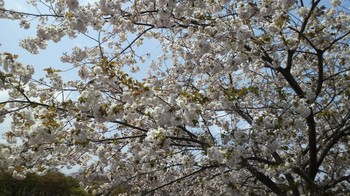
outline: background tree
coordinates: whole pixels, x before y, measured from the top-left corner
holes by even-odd
[[[79,184],[79,181],[69,176],[68,177],[61,173],[57,172],[50,172],[43,176],[38,176],[34,174],[27,174],[26,178],[19,180],[14,178],[8,173],[4,171],[1,171],[0,176],[0,194],[4,196],[20,196],[24,195],[28,196],[32,195],[39,196],[53,196],[57,195],[62,196],[66,195],[79,196],[86,196],[88,195]]]
[[[77,78],[68,81],[62,80],[59,69],[47,67],[45,79],[33,79],[34,68],[17,63],[15,54],[5,53],[0,57],[2,66],[0,88],[9,92],[10,99],[1,103],[1,113],[13,118],[13,128],[6,134],[9,144],[1,152],[3,165],[9,165],[14,177],[23,178],[26,172],[40,172],[48,166],[69,166],[80,165],[87,168],[84,172],[85,178],[92,181],[99,176],[107,176],[109,181],[98,188],[95,193],[107,193],[119,187],[128,187],[129,194],[184,195],[224,195],[241,194],[310,195],[345,194],[350,191],[349,156],[350,113],[349,106],[350,89],[349,52],[350,16],[346,1],[332,0],[262,0],[258,1],[244,0],[193,0],[187,1],[161,0],[100,0],[87,5],[79,4],[78,0],[57,0],[39,1],[31,0],[31,5],[45,4],[48,12],[26,13],[8,10],[1,4],[0,17],[21,21],[21,27],[31,28],[29,22],[38,18],[37,34],[20,42],[23,47],[34,54],[46,48],[48,41],[58,42],[64,37],[87,36],[97,44],[93,47],[74,47],[71,53],[65,53],[60,60],[72,65],[77,72]],[[136,49],[147,39],[156,40],[164,53],[157,58],[152,55],[155,51],[145,54]],[[132,73],[147,69],[147,75],[141,79]]]

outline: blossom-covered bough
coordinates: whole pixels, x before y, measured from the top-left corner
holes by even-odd
[[[93,3],[83,4],[76,0],[30,0],[30,4],[47,8],[40,13],[25,13],[7,9],[1,0],[0,17],[20,21],[22,28],[32,28],[29,22],[39,18],[36,35],[21,41],[21,46],[34,54],[45,48],[48,41],[59,42],[64,37],[88,36],[97,44],[93,47],[75,47],[70,54],[66,53],[61,58],[62,62],[71,64],[77,72],[77,77],[68,81],[62,79],[60,69],[46,67],[46,77],[42,79],[33,78],[34,68],[17,62],[15,54],[7,52],[1,55],[0,89],[9,92],[9,100],[0,103],[2,119],[10,116],[13,121],[11,128],[6,134],[8,143],[1,146],[1,167],[8,169],[16,178],[24,178],[27,172],[44,173],[48,168],[79,165],[83,167],[88,189],[94,189],[96,194],[105,194],[119,187],[128,187],[128,194],[145,195],[249,195],[324,195],[345,194],[350,191],[349,141],[350,137],[350,51],[349,47],[350,15],[347,1],[333,0],[259,0],[186,0],[98,0]],[[147,39],[157,40],[163,53],[160,57],[140,54],[137,48]],[[93,178],[103,174],[109,178],[108,183],[96,185]],[[148,71],[146,76],[142,78],[133,76],[139,69]]]

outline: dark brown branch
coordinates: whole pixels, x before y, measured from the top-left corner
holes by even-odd
[[[173,139],[171,140],[183,141],[196,143],[202,145],[200,146],[204,146],[206,147],[210,146],[210,145],[204,142],[196,140],[196,139],[181,137],[170,136],[166,136],[166,138]]]
[[[203,150],[203,149],[202,147],[198,145],[188,144],[181,144],[174,142],[173,141],[170,145],[170,146],[183,147],[188,148],[192,148],[198,150]]]
[[[19,103],[28,104],[36,106],[39,106],[47,108],[52,107],[52,106],[45,104],[31,101],[17,100],[12,100],[10,101],[0,102],[0,106],[1,104],[14,103]],[[115,121],[110,121],[110,122],[119,124],[133,129],[139,130],[145,132],[146,132],[149,130],[141,128],[127,123],[128,122],[117,121],[119,120],[113,120]],[[68,112],[68,110],[63,108],[57,107],[55,108],[58,110],[64,112]],[[96,118],[92,115],[88,115],[86,116],[93,119]]]
[[[184,179],[189,177],[206,170],[206,169],[219,167],[221,165],[212,165],[214,166],[209,166],[203,167],[200,169],[189,174],[188,174],[176,179],[164,184],[152,189],[141,194],[143,196],[144,196],[155,191],[172,184],[176,182],[178,182]]]
[[[317,186],[313,180],[314,179],[312,179],[302,170],[298,167],[294,167],[293,169],[292,167],[292,171],[297,174],[306,181],[307,184],[311,187],[317,187]]]
[[[35,14],[26,12],[22,12],[18,11],[10,10],[2,8],[0,8],[0,12],[5,12],[5,13],[7,12],[11,14],[17,14],[22,16],[26,16],[41,17],[50,17],[63,18],[64,16],[52,14]]]
[[[304,96],[304,91],[303,91],[298,83],[295,79],[291,74],[290,72],[289,72],[285,69],[281,67],[278,67],[277,70],[282,74],[294,91],[298,96],[300,98],[304,98],[305,94]]]
[[[350,68],[346,69],[345,69],[331,75],[329,75],[323,79],[325,80],[323,81],[331,80],[329,79],[334,79],[335,77],[347,72],[348,71],[350,71]]]
[[[336,180],[332,183],[325,186],[324,189],[324,190],[328,190],[327,189],[335,187],[335,185],[344,181],[347,181],[350,185],[350,175],[346,175],[348,176],[343,176]]]
[[[134,126],[125,122],[114,120],[115,121],[110,121],[110,122],[119,124],[133,129],[139,130],[145,132],[149,131],[146,129],[141,128],[136,126]],[[91,115],[87,115],[89,116],[88,117],[93,118],[95,117]]]
[[[287,57],[287,63],[286,68],[285,68],[287,72],[290,72],[292,67],[293,61],[293,56],[295,52],[295,50],[288,50]]]
[[[267,165],[272,165],[276,166],[281,164],[280,163],[272,161],[270,161],[266,159],[258,157],[250,157],[246,158],[246,160],[250,160],[259,162],[260,163],[269,164]]]
[[[88,141],[96,143],[103,143],[105,142],[112,143],[119,140],[130,139],[145,137],[146,137],[146,134],[140,134],[142,135],[137,135],[122,137],[114,138],[98,139],[88,139]]]
[[[318,1],[313,1],[312,5],[311,6],[310,10],[307,16],[305,17],[299,32],[299,38],[298,38],[300,41],[300,36],[305,35],[303,34],[306,29],[307,24],[314,11],[318,4],[321,0],[316,0]]]
[[[293,195],[296,196],[300,196],[300,193],[297,186],[296,187],[295,182],[293,176],[289,173],[285,174],[284,174],[288,182],[288,183],[291,188],[293,192]],[[276,161],[276,162],[280,163],[280,164],[284,162],[281,158],[277,152],[274,152],[272,155]]]
[[[323,51],[319,50],[317,50],[317,58],[318,62],[317,67],[318,65],[318,78],[317,85],[315,93],[316,97],[319,95],[322,89],[322,85],[324,80],[323,65]]]
[[[305,39],[310,45],[313,49],[317,50],[318,49],[314,44],[305,34],[300,32],[300,31],[293,27],[289,26],[288,28],[298,33],[299,35],[299,37],[301,37]]]
[[[335,132],[335,134],[331,136],[332,139],[328,142],[321,154],[320,153],[319,159],[317,163],[317,167],[319,167],[322,163],[324,159],[327,155],[329,152],[338,141],[342,138],[346,136],[350,135],[350,126],[346,126],[341,132],[340,130]]]
[[[214,136],[212,134],[206,121],[202,114],[203,113],[198,112],[203,121],[203,122],[206,127],[207,131],[210,136],[213,143],[216,143]]]
[[[127,50],[141,37],[147,32],[152,29],[154,28],[152,27],[149,28],[138,34],[138,36],[127,46],[118,54],[122,54]],[[116,56],[112,58],[108,61],[111,62],[116,58],[118,57]]]
[[[309,152],[309,177],[312,179],[314,179],[318,171],[317,160],[317,142],[316,137],[317,139],[316,130],[316,126],[315,124],[313,112],[311,108],[309,108],[311,111],[310,115],[306,118],[306,120],[308,128],[308,134]]]
[[[197,138],[197,136],[188,130],[187,130],[185,126],[178,126],[176,127],[180,129],[189,135],[192,139],[195,138]]]
[[[336,43],[350,34],[350,31],[337,38],[332,41],[329,45],[330,46],[328,46],[322,50],[324,52],[330,48]]]
[[[300,30],[296,29],[292,27],[287,27],[290,29],[298,33],[298,40],[302,40],[300,39],[303,38],[311,45],[312,49],[313,47],[316,51],[317,49],[316,47],[311,41],[304,33],[306,29],[308,22],[317,6],[320,1],[321,0],[316,0],[318,1],[313,1],[310,9],[308,14],[304,19],[302,24]]]
[[[277,70],[278,71],[282,74],[292,88],[297,94],[300,98],[304,98],[304,93],[300,86],[293,76],[292,75],[290,71],[291,68],[293,63],[293,56],[295,52],[295,50],[288,50],[288,54],[286,68],[278,67],[279,68],[274,68],[269,65],[270,64],[274,62],[273,61],[273,59],[268,55],[266,51],[262,48],[264,55],[262,56],[262,60],[266,61],[268,64],[265,65],[266,67]]]
[[[257,178],[257,180],[258,180],[269,188],[277,195],[282,195],[283,193],[283,192],[278,186],[275,182],[274,182],[267,176],[248,163],[246,159],[242,158],[242,162],[241,163],[244,168],[245,168]]]
[[[234,105],[237,107],[233,108],[233,112],[234,111],[245,120],[248,124],[252,125],[253,120],[249,115],[245,113],[239,108],[238,104]]]

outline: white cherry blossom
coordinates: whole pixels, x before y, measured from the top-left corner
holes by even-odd
[[[0,62],[0,90],[8,92],[9,98],[0,102],[0,123],[10,116],[13,123],[4,136],[8,143],[0,145],[0,167],[12,173],[15,178],[22,179],[31,171],[42,175],[51,168],[80,166],[87,189],[97,195],[109,195],[115,189],[128,187],[126,195],[346,195],[350,190],[349,164],[350,106],[350,48],[350,19],[349,4],[344,1],[328,0],[303,1],[299,0],[236,0],[198,0],[184,1],[162,0],[99,0],[89,3],[73,0],[27,1],[30,5],[38,7],[40,13],[26,13],[7,9],[6,1],[0,0],[0,19],[14,20],[24,29],[35,29],[35,34],[18,42],[23,48],[34,54],[46,49],[48,44],[60,45],[63,38],[73,39],[82,37],[90,39],[94,44],[79,45],[63,53],[60,61],[71,66],[68,71],[49,65],[44,68],[21,64],[15,51],[1,51]],[[103,184],[93,183],[97,176],[105,176],[109,179]],[[33,74],[38,68],[47,72],[43,79]],[[49,9],[40,10],[43,6]]]

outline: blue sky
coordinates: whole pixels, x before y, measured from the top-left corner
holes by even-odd
[[[35,68],[35,78],[43,77],[45,73],[43,70],[48,67],[53,67],[57,69],[66,70],[71,68],[71,65],[62,63],[60,60],[61,55],[65,52],[69,53],[74,46],[86,46],[91,41],[83,37],[75,39],[63,38],[61,42],[57,43],[49,42],[46,50],[40,50],[39,54],[34,55],[19,46],[20,40],[32,36],[36,35],[36,20],[32,21],[31,28],[27,30],[20,28],[19,21],[15,21],[0,19],[0,25],[1,29],[0,34],[0,53],[7,52],[19,55],[18,61],[24,64],[32,64]],[[5,9],[12,9],[25,12],[37,13],[34,7],[27,4],[25,0],[5,0]],[[8,130],[10,129],[11,123],[11,118],[6,118],[4,123],[0,123],[0,135],[4,134]],[[0,90],[0,102],[7,100],[8,96],[6,92]],[[72,71],[62,73],[66,79],[75,75],[75,70],[70,70]],[[80,167],[75,167],[71,169],[62,168],[63,173],[69,173],[77,171]],[[92,2],[97,0],[84,0],[80,2],[82,3]],[[0,143],[5,143],[6,141],[0,136]]]
[[[20,40],[32,36],[36,35],[36,20],[32,21],[30,29],[24,29],[19,27],[19,21],[15,21],[0,19],[0,26],[2,30],[0,32],[0,53],[4,52],[8,52],[19,55],[18,61],[24,64],[32,64],[35,68],[35,78],[43,77],[46,73],[42,70],[48,67],[52,67],[56,69],[67,70],[71,68],[71,65],[62,63],[60,60],[61,55],[65,52],[70,53],[72,48],[75,46],[83,46],[95,44],[85,37],[79,37],[75,39],[64,38],[58,43],[49,42],[46,50],[40,50],[38,54],[33,55],[19,46]],[[25,0],[5,0],[5,9],[12,9],[25,12],[37,13],[37,10],[32,6],[27,4]],[[136,51],[142,55],[152,51],[152,59],[156,59],[158,55],[162,54],[158,42],[154,40],[145,40],[143,45]],[[150,63],[149,59],[145,64],[141,64],[140,68],[140,72],[134,75],[135,77],[140,79],[146,75],[145,71]],[[5,122],[0,125],[0,134],[6,132],[10,127],[11,120],[8,117]],[[76,69],[70,70],[72,71],[62,73],[64,79],[74,78],[76,73]],[[0,92],[0,101],[6,101],[8,97],[6,92]],[[82,0],[81,3],[84,4],[88,2],[93,2],[98,0]],[[0,136],[0,142],[4,142],[3,141]],[[130,37],[135,37],[135,35],[130,35]]]
[[[0,25],[1,29],[0,34],[0,53],[9,52],[13,54],[18,54],[19,56],[18,60],[24,64],[30,64],[34,66],[36,74],[35,75],[36,78],[44,76],[43,68],[48,67],[54,67],[58,69],[65,70],[71,68],[71,65],[60,63],[60,56],[65,52],[69,52],[75,46],[85,44],[87,40],[85,39],[78,39],[72,40],[67,38],[63,39],[61,43],[49,43],[46,50],[41,50],[39,54],[34,55],[25,50],[19,46],[19,41],[27,37],[32,36],[36,34],[36,23],[35,19],[32,24],[30,29],[26,30],[19,27],[19,21],[15,21],[0,19]],[[9,9],[13,9],[18,11],[29,12],[37,12],[34,7],[31,6],[26,3],[26,0],[5,0],[5,8]],[[5,132],[9,129],[11,121],[8,117],[4,123],[0,124],[0,134]],[[0,102],[5,101],[8,97],[6,92],[0,92]],[[67,72],[63,74],[67,76],[74,74],[73,70],[72,73]],[[0,139],[0,143],[4,141]]]
[[[77,39],[71,40],[73,39],[64,38],[61,42],[57,43],[49,42],[46,50],[40,50],[39,54],[34,55],[25,50],[19,46],[19,41],[27,37],[36,35],[36,24],[37,20],[32,20],[31,28],[26,30],[19,27],[19,21],[13,21],[0,19],[0,25],[4,30],[0,31],[0,52],[6,51],[11,53],[18,54],[19,56],[18,60],[25,64],[30,64],[35,66],[37,72],[40,76],[40,71],[46,67],[58,67],[62,70],[69,69],[71,65],[64,64],[60,62],[60,58],[63,52],[70,52],[73,47],[76,46],[86,45],[89,40],[83,38]],[[36,9],[32,6],[27,4],[25,0],[5,0],[5,8],[17,10],[25,12],[37,13]],[[97,0],[84,0],[84,2],[92,2]]]

